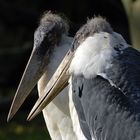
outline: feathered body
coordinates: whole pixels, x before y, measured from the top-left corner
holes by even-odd
[[[72,96],[79,120],[83,133],[88,140],[92,139],[93,140],[136,140],[140,139],[140,60],[140,53],[134,49],[129,46],[125,41],[121,35],[114,32],[105,20],[99,17],[92,19],[85,25],[80,29],[75,38],[74,48],[76,48],[74,56],[70,66],[71,79],[70,80]],[[87,36],[82,41],[83,36]],[[91,30],[88,27],[93,26]]]

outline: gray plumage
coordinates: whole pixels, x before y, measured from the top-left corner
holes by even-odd
[[[92,139],[99,140],[140,140],[140,60],[140,53],[134,49],[130,47],[126,48],[123,50],[121,49],[123,45],[121,41],[120,41],[117,46],[112,46],[116,54],[113,58],[111,62],[111,66],[104,71],[105,77],[100,74],[90,78],[85,78],[85,76],[81,74],[78,75],[72,74],[72,84],[73,100],[78,114],[79,120],[83,133],[88,140]],[[80,45],[81,41],[85,36],[90,36],[95,34],[93,33],[107,32],[110,34],[114,35],[114,33],[106,21],[100,22],[93,22],[98,20],[94,18],[82,27],[75,38],[74,50]],[[90,22],[92,25],[88,26]],[[95,25],[98,24],[98,26]]]

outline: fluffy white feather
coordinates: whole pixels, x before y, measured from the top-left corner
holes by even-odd
[[[66,87],[47,107],[43,110],[43,115],[49,132],[52,140],[77,140],[77,138],[73,130],[72,121],[70,116],[69,105],[68,91]],[[40,97],[43,93],[44,94],[45,87],[47,84],[49,80],[59,65],[63,58],[67,52],[71,45],[72,39],[64,36],[62,40],[62,45],[60,42],[60,46],[56,46],[50,59],[47,70],[41,78],[38,83],[38,87],[39,95]]]
[[[83,43],[78,47],[76,51],[73,59],[70,66],[70,73],[74,73],[76,75],[84,75],[86,79],[87,78],[95,77],[96,75],[100,73],[104,73],[104,70],[109,68],[112,64],[111,63],[113,57],[117,54],[114,48],[117,47],[121,51],[122,51],[129,46],[127,44],[121,35],[117,33],[110,34],[106,32],[100,32],[102,33],[97,33],[92,36],[87,37]],[[121,46],[120,44],[121,42]]]

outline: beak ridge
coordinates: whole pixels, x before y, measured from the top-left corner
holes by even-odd
[[[43,67],[41,61],[43,61],[43,59],[47,59],[48,57],[48,52],[46,56],[46,53],[45,56],[42,56],[42,60],[38,60],[37,51],[39,50],[33,49],[32,53],[31,54],[30,58],[28,62],[22,77],[19,85],[15,95],[11,106],[9,112],[7,119],[7,122],[10,121],[19,109],[27,97],[30,93],[31,91],[35,86],[37,82],[40,78],[42,75],[44,71],[45,67]]]
[[[31,111],[27,119],[29,122],[32,119],[44,109],[58,94],[68,85],[68,80],[70,76],[68,72],[69,67],[72,59],[73,57],[74,51],[73,53],[70,49],[68,52],[61,63],[56,71],[49,82],[48,83],[44,91],[44,92],[43,96],[38,99]]]

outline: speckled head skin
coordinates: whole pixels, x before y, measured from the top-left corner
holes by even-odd
[[[39,50],[35,51],[37,52],[38,57],[41,57],[45,55],[45,54],[47,50],[49,55],[50,54],[53,52],[55,46],[58,46],[60,42],[63,35],[67,35],[69,28],[69,27],[66,20],[62,18],[58,15],[54,14],[49,11],[50,12],[45,13],[42,17],[40,21],[39,27],[36,30],[34,34],[34,48]]]
[[[41,18],[40,23],[40,25],[46,25],[51,23],[54,22],[54,23],[60,32],[61,33],[59,34],[68,33],[69,27],[67,22],[66,19],[65,19],[58,15],[54,14],[53,13],[49,11],[50,12],[45,13]]]
[[[44,42],[46,47],[46,45],[49,46],[53,46],[59,43],[61,38],[63,34],[67,34],[69,29],[69,27],[66,20],[57,15],[50,12],[46,12],[48,13],[45,13],[42,17],[40,21],[39,27],[36,30],[34,36],[34,47],[38,47],[44,44]]]
[[[74,47],[75,49],[89,36],[91,36],[95,34],[96,33],[103,32],[112,33],[113,31],[112,27],[110,25],[106,20],[107,19],[105,19],[100,16],[96,17],[95,17],[87,21],[87,23],[82,26],[76,34],[74,43]]]

